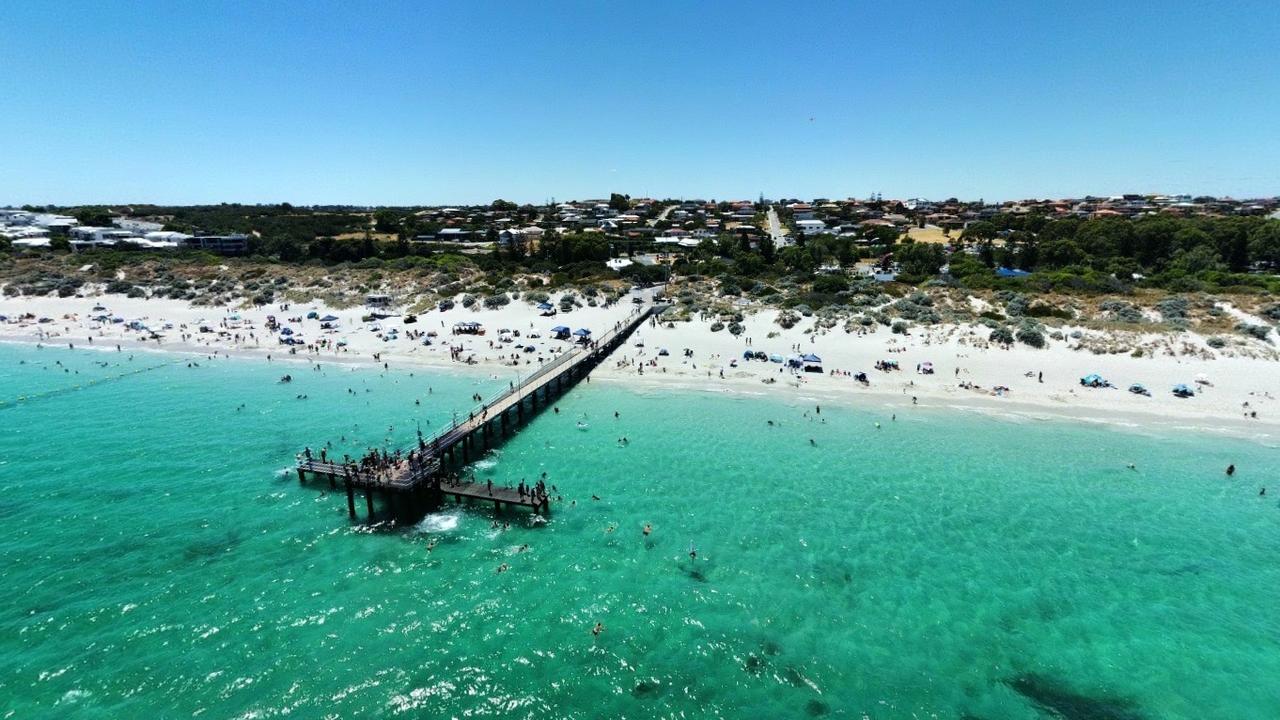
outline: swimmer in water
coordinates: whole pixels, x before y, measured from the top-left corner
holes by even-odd
[[[1234,476],[1235,468],[1234,464],[1230,464],[1226,470],[1226,476]]]
[[[509,565],[504,562],[497,568],[496,573],[500,573],[504,572],[509,569]]]
[[[592,631],[593,636],[597,636],[604,630],[604,626],[601,622],[597,622],[593,628]]]
[[[689,556],[692,560],[696,560],[697,556],[697,552],[696,548],[691,544],[689,552]]]
[[[642,531],[644,536],[648,536],[652,533],[652,528],[650,523],[646,523]],[[1265,493],[1265,488],[1263,492]]]

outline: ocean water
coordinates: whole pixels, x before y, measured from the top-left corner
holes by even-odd
[[[563,497],[545,524],[520,511],[496,517],[488,506],[447,507],[406,528],[348,521],[344,495],[286,472],[296,451],[331,440],[338,452],[412,440],[510,379],[491,374],[272,363],[0,345],[0,717],[341,718],[353,717],[634,718],[1276,718],[1280,710],[1280,478],[1276,449],[1215,438],[1155,436],[1079,424],[1018,421],[926,409],[820,405],[821,397],[733,395],[594,382],[580,385],[480,463],[474,472],[499,484],[546,476]]]

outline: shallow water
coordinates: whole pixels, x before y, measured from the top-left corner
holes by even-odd
[[[1274,718],[1280,705],[1280,599],[1280,497],[1257,495],[1275,477],[1276,450],[1243,442],[1150,436],[1066,423],[1021,423],[952,412],[827,406],[817,415],[813,401],[629,388],[617,382],[581,384],[482,463],[477,476],[511,484],[546,473],[564,496],[544,526],[523,512],[507,513],[510,529],[494,529],[488,507],[447,507],[409,528],[377,529],[347,522],[345,497],[285,472],[299,448],[334,441],[337,453],[412,440],[511,378],[328,365],[319,373],[300,365],[178,357],[0,346],[0,582],[0,705],[17,717],[357,717],[677,717]]]

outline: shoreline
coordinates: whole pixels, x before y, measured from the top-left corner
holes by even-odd
[[[882,331],[862,334],[820,328],[809,318],[788,330],[772,322],[778,311],[762,310],[745,317],[743,337],[708,330],[708,322],[649,323],[591,373],[599,380],[647,389],[707,391],[828,403],[901,412],[914,407],[974,412],[1023,422],[1066,420],[1142,430],[1148,428],[1237,438],[1266,445],[1280,445],[1280,364],[1268,359],[1239,357],[1092,355],[1059,341],[1042,350],[1021,346],[1001,350],[986,343],[980,327],[936,325],[906,336]],[[514,378],[533,372],[566,345],[544,337],[552,325],[605,329],[632,310],[631,303],[583,308],[552,317],[541,317],[536,308],[517,302],[502,308],[423,312],[412,325],[395,316],[373,324],[406,333],[437,331],[431,347],[402,336],[386,342],[357,319],[362,310],[332,310],[320,304],[295,304],[291,309],[194,307],[181,301],[100,296],[85,298],[3,298],[0,308],[12,321],[0,325],[0,342],[113,351],[116,345],[127,351],[223,357],[285,363],[403,368]],[[340,330],[321,337],[347,341],[345,350],[292,353],[262,329],[267,315],[300,317],[311,311],[343,317]],[[778,363],[742,360],[742,350],[758,348],[771,354],[817,353],[823,357],[824,374],[783,371]],[[102,324],[88,319],[99,302],[119,317],[144,319],[149,326],[169,325],[160,344],[143,340],[124,323]],[[1191,384],[1198,375],[1213,384],[1195,386],[1196,396],[1185,400],[1172,397],[1165,388],[1179,382]],[[490,332],[484,336],[448,334],[453,321],[479,320]],[[1080,387],[1078,377],[1097,371],[1121,387],[1106,390]],[[525,330],[515,343],[498,343],[497,328]],[[1129,382],[1146,382],[1154,395],[1142,398],[1123,389]],[[877,359],[898,360],[902,370],[881,373],[872,368]],[[17,324],[11,319],[28,311],[53,322]],[[197,322],[215,325],[224,335],[190,332]],[[219,325],[229,317],[242,317],[245,326],[232,330]],[[913,372],[914,365],[932,362],[938,370],[933,375]],[[319,321],[292,323],[310,338]],[[867,372],[867,387],[842,373]],[[450,344],[475,362],[452,360]],[[536,351],[517,354],[514,347],[528,343]],[[988,388],[998,385],[1008,389],[998,395]]]

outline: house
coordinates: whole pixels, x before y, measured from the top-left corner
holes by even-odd
[[[812,235],[826,232],[827,228],[823,221],[814,219],[803,219],[796,221],[796,225],[799,232],[805,235]]]
[[[228,235],[198,235],[187,238],[183,241],[183,246],[189,249],[199,249],[225,255],[236,255],[248,253],[248,236],[244,234],[230,234]]]

